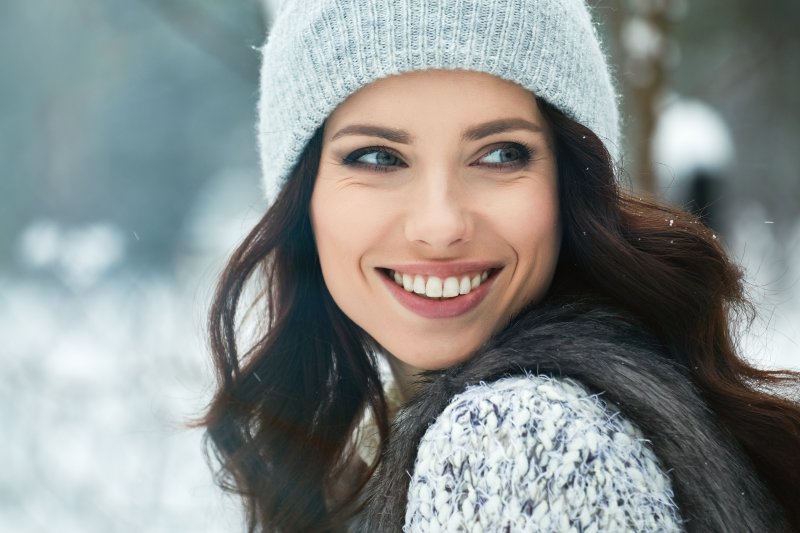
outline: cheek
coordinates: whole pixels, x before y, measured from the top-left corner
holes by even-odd
[[[358,236],[350,229],[359,227],[356,214],[349,210],[341,208],[340,204],[328,200],[324,197],[316,193],[312,196],[311,209],[311,224],[322,271],[325,282],[332,294],[338,293],[338,287],[347,285],[346,277],[354,275],[353,267],[357,265],[357,244]]]
[[[312,197],[311,210],[310,214],[313,234],[319,255],[322,262],[327,262],[328,258],[337,255],[332,253],[336,248],[347,241],[343,228],[349,227],[353,223],[352,216],[345,210],[337,208],[335,204]]]
[[[527,249],[520,247],[520,254],[533,256],[543,266],[557,261],[561,238],[561,228],[558,207],[550,203],[536,205],[528,211],[527,216],[519,217],[518,238],[520,243],[527,243]]]
[[[503,225],[501,230],[517,256],[517,281],[519,289],[514,298],[518,301],[514,307],[519,308],[541,297],[547,290],[554,274],[560,251],[561,237],[561,228],[556,190],[527,196],[527,201],[516,202],[507,207],[501,220]]]
[[[315,190],[311,200],[310,212],[312,228],[325,284],[336,302],[345,313],[350,315],[354,306],[365,305],[364,291],[368,289],[364,271],[366,259],[385,239],[385,212],[373,202],[364,201],[365,195],[356,193],[351,190],[320,187]]]

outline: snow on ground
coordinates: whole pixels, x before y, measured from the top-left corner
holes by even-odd
[[[183,288],[160,280],[126,279],[95,287],[83,294],[71,294],[60,288],[5,280],[0,283],[0,336],[3,340],[2,351],[0,401],[4,437],[0,442],[0,454],[5,460],[0,476],[0,530],[20,532],[217,532],[242,530],[237,503],[223,496],[214,485],[203,457],[200,430],[185,428],[188,421],[199,414],[207,401],[211,379],[195,317],[190,311],[194,297]]]
[[[742,209],[732,217],[731,238],[728,247],[731,254],[744,269],[750,298],[757,305],[758,315],[742,339],[742,352],[757,366],[800,370],[800,218],[796,219],[793,225],[783,229],[757,204],[752,204]]]

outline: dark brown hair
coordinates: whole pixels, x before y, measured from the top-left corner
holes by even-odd
[[[321,150],[322,126],[310,141],[277,200],[233,254],[221,278],[209,318],[211,348],[218,374],[218,390],[203,421],[219,466],[218,482],[244,498],[249,531],[325,531],[339,529],[376,464],[355,475],[349,491],[333,499],[334,486],[349,462],[347,445],[355,420],[365,406],[374,412],[383,443],[389,434],[386,407],[369,337],[338,309],[324,285],[314,244],[308,210]],[[597,294],[635,315],[667,346],[672,357],[687,367],[712,410],[747,452],[758,472],[787,513],[794,527],[800,529],[800,512],[795,499],[800,490],[800,405],[774,391],[800,383],[800,373],[756,369],[737,356],[731,329],[736,316],[748,316],[750,308],[743,294],[742,276],[711,231],[687,212],[621,192],[607,149],[593,133],[543,102],[538,103],[553,132],[558,167],[563,239],[560,260],[549,296]],[[241,350],[236,341],[241,298],[248,284],[259,285],[251,310],[263,316],[255,342]]]

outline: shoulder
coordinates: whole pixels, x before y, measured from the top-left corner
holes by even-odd
[[[669,480],[641,432],[598,395],[592,395],[576,381],[535,375],[506,378],[470,387],[455,397],[427,430],[421,440],[409,490],[405,530],[410,531],[432,531],[438,528],[476,530],[510,528],[514,530],[617,530],[679,530],[679,520]]]

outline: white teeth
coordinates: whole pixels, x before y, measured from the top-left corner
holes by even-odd
[[[424,278],[420,275],[415,275],[413,283],[413,292],[417,294],[424,295],[425,293],[426,284]]]
[[[388,275],[399,285],[403,287],[406,291],[411,292],[431,298],[452,298],[470,293],[488,279],[489,270],[471,276],[465,275],[460,278],[453,276],[448,277],[443,280],[436,276],[414,275],[401,273],[396,271],[388,271]]]
[[[435,298],[442,297],[443,288],[441,279],[435,276],[432,276],[428,278],[425,288],[425,295],[431,298]]]
[[[468,276],[464,276],[461,280],[459,287],[459,294],[464,295],[464,294],[468,294],[471,290],[471,284],[470,279]]]
[[[455,277],[449,277],[445,279],[443,287],[442,296],[448,298],[454,297],[459,295],[459,280]]]

